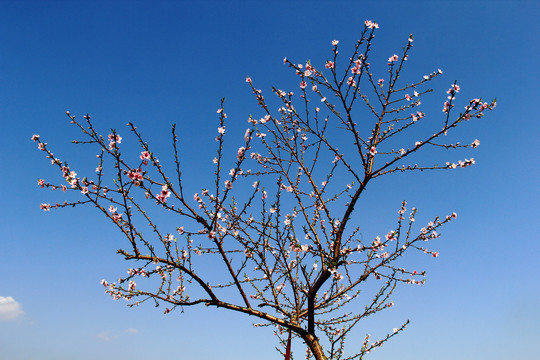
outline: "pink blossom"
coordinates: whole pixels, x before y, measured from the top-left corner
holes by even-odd
[[[160,202],[166,203],[168,197],[170,197],[170,192],[167,185],[163,185],[162,188],[161,192],[156,197],[157,201]]]
[[[108,137],[109,141],[113,141],[117,143],[121,143],[122,137],[118,136],[120,135],[109,134]]]
[[[219,127],[218,130],[219,133],[223,135],[225,132],[225,127],[223,126],[224,127]]]
[[[405,97],[406,100],[410,101],[412,98],[409,94],[406,94]]]
[[[150,153],[147,151],[143,151],[142,153],[141,151],[140,159],[142,160],[146,160],[150,158]]]
[[[266,115],[258,121],[262,124],[263,124],[270,120],[271,118],[271,116],[267,114],[268,115]]]
[[[246,77],[246,82],[251,83],[252,81],[253,80],[249,77]]]
[[[227,180],[223,183],[225,183],[225,187],[229,190],[232,189],[232,185],[231,181]]]
[[[414,122],[415,121],[416,121],[424,117],[426,115],[423,113],[418,111],[416,114],[411,114],[411,116]]]
[[[373,146],[372,146],[369,151],[370,155],[373,156],[377,153],[377,151],[375,147]]]
[[[128,286],[129,291],[131,291],[135,290],[136,284],[132,279],[129,283],[129,288]]]
[[[446,101],[444,104],[442,111],[442,112],[447,113],[449,113],[451,107],[452,109],[453,105],[449,102],[451,101]]]
[[[184,227],[182,226],[183,227],[178,227],[177,230],[180,235],[182,235],[184,232]]]
[[[480,144],[480,142],[477,138],[471,145],[472,148],[475,148],[479,146]]]
[[[382,85],[384,83],[384,79],[380,78],[379,80],[378,78],[378,85]]]
[[[394,56],[389,57],[388,62],[391,63],[398,60],[399,58],[397,54],[392,55]]]
[[[47,204],[42,203],[41,205],[40,203],[40,209],[46,211],[50,211],[51,207],[51,205],[47,203]]]
[[[331,274],[332,274],[334,279],[338,281],[340,281],[344,278],[342,274],[338,273],[336,269],[332,269],[331,271],[330,269]]]
[[[38,179],[37,183],[39,187],[40,186],[42,188],[44,188],[45,184],[45,181],[42,179]]]
[[[474,164],[475,164],[475,159],[473,158],[469,159],[466,159],[458,161],[459,166],[463,168],[470,166]],[[454,163],[453,165],[455,165]]]
[[[39,140],[40,136],[41,135],[35,134],[34,134],[31,139],[31,140],[35,142]]]
[[[366,20],[364,24],[365,24],[365,26],[371,29],[378,29],[379,27],[380,26],[376,23],[370,20]]]
[[[301,89],[305,89],[305,88],[307,85],[308,84],[304,81],[301,81],[300,83],[300,87]]]
[[[139,181],[143,179],[143,176],[140,168],[136,170],[129,170],[128,174],[128,178],[135,181]]]
[[[240,147],[237,152],[237,158],[240,162],[243,158],[244,159],[246,148],[244,147]]]
[[[337,46],[339,42],[338,40],[333,40],[332,43],[333,46]]]
[[[82,187],[81,192],[83,194],[87,194],[88,192],[88,187]]]
[[[112,213],[116,213],[117,212],[117,208],[112,205],[111,205],[108,210],[108,211]]]
[[[119,135],[111,134],[108,135],[109,145],[109,150],[113,150],[116,146],[116,144],[120,144],[122,139]]]

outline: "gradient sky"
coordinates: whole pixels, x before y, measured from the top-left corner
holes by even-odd
[[[466,139],[480,139],[482,145],[472,153],[478,164],[455,172],[433,173],[418,177],[398,176],[369,189],[368,199],[377,218],[366,223],[383,228],[366,229],[367,233],[385,233],[393,223],[383,222],[385,212],[391,220],[403,198],[427,216],[458,211],[458,220],[443,230],[443,238],[433,245],[441,254],[436,260],[422,256],[419,266],[429,273],[424,287],[400,287],[394,299],[396,306],[386,313],[369,320],[359,333],[383,334],[407,319],[413,321],[406,331],[367,359],[503,360],[537,358],[540,312],[538,213],[539,209],[538,102],[539,25],[540,5],[539,1],[202,1],[90,1],[0,1],[0,148],[7,157],[1,176],[0,243],[0,360],[23,359],[57,360],[80,359],[277,359],[271,331],[253,328],[247,316],[200,307],[165,315],[150,304],[131,310],[103,293],[101,278],[117,279],[130,265],[114,252],[125,241],[116,229],[90,207],[40,212],[40,202],[63,202],[63,194],[37,188],[38,177],[60,183],[61,178],[29,139],[38,132],[58,156],[81,171],[95,168],[93,155],[69,144],[79,134],[67,123],[66,109],[79,116],[89,113],[104,133],[114,127],[128,139],[125,122],[133,121],[159,153],[168,154],[170,123],[178,123],[185,158],[193,171],[189,181],[195,193],[199,184],[212,181],[203,174],[214,154],[216,110],[224,96],[232,130],[245,128],[248,115],[259,110],[244,80],[247,75],[266,92],[272,85],[297,91],[297,79],[281,61],[286,56],[296,62],[323,61],[330,56],[332,39],[339,39],[341,47],[354,44],[366,18],[380,23],[374,46],[381,73],[388,57],[399,51],[411,32],[416,36],[407,74],[418,77],[441,67],[445,75],[434,83],[437,95],[431,96],[432,111],[439,112],[447,88],[456,79],[462,88],[458,101],[478,97],[499,99],[496,110],[481,120],[467,124],[462,133]],[[298,358],[303,358],[303,348],[299,342],[294,347]],[[360,337],[348,339],[351,344],[362,342]]]

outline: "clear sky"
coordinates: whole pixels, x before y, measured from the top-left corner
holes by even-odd
[[[105,134],[111,126],[128,139],[125,123],[132,120],[160,152],[167,155],[170,124],[178,122],[184,155],[192,170],[189,181],[195,192],[199,184],[212,182],[203,175],[214,154],[216,110],[224,96],[232,129],[245,129],[248,115],[259,110],[244,80],[249,74],[258,87],[268,91],[272,85],[297,91],[297,79],[281,62],[285,56],[297,62],[330,58],[331,41],[337,38],[342,46],[353,45],[367,18],[380,23],[374,47],[382,73],[387,58],[401,49],[410,32],[415,36],[408,72],[417,77],[441,67],[445,75],[436,81],[431,111],[440,112],[445,90],[455,79],[462,86],[462,100],[478,97],[499,99],[496,110],[462,130],[465,138],[480,139],[482,145],[472,153],[478,163],[470,168],[415,177],[398,176],[368,190],[376,214],[393,213],[404,198],[428,216],[458,211],[458,220],[447,227],[435,247],[441,254],[438,259],[421,258],[421,267],[429,271],[425,287],[401,287],[395,296],[396,307],[367,323],[359,332],[383,333],[410,318],[412,322],[405,332],[371,355],[369,359],[537,359],[540,313],[538,213],[539,209],[538,111],[539,1],[176,1],[89,1],[0,1],[0,145],[7,158],[1,175],[0,247],[0,359],[148,359],[276,359],[271,331],[251,328],[249,317],[200,307],[165,315],[150,304],[132,310],[106,296],[99,281],[123,276],[128,266],[114,251],[125,243],[120,233],[91,207],[45,212],[38,210],[41,202],[62,202],[64,194],[40,189],[36,184],[38,177],[57,182],[62,179],[29,139],[38,132],[59,156],[78,169],[93,171],[95,159],[69,143],[79,134],[67,123],[66,109],[79,116],[89,113]],[[369,233],[386,232],[389,225],[365,231]],[[304,350],[296,343],[298,359]]]

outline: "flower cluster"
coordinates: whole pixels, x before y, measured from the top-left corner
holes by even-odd
[[[448,100],[444,103],[444,106],[442,111],[445,113],[449,113],[450,109],[454,106],[451,102],[455,99],[455,95],[460,91],[460,86],[456,84],[452,84],[448,91],[447,92],[448,96]]]
[[[118,213],[117,208],[112,205],[110,205],[108,210],[111,214],[113,221],[117,222],[121,221],[123,215],[122,213]]]
[[[418,121],[418,120],[423,118],[426,115],[422,112],[418,111],[417,112],[416,114],[411,114],[411,116],[414,122]]]
[[[168,198],[170,197],[171,193],[167,185],[163,185],[160,193],[156,197],[157,203],[166,203]]]
[[[148,160],[149,160],[151,156],[150,152],[146,151],[142,151],[140,156],[139,156],[141,160],[142,160],[144,165],[148,165]]]
[[[398,60],[399,58],[400,57],[396,54],[392,55],[394,56],[389,57],[388,61],[389,65]]]
[[[143,179],[143,176],[141,168],[139,168],[135,170],[129,170],[127,175],[130,180],[132,180],[135,186],[140,186]]]
[[[378,29],[379,27],[380,26],[376,23],[370,20],[366,20],[364,23],[367,28],[374,29]]]
[[[108,135],[109,144],[108,146],[110,151],[116,148],[117,148],[117,144],[120,144],[122,139],[119,135],[112,133]]]
[[[446,164],[448,168],[454,169],[458,167],[464,168],[475,164],[476,163],[474,158],[470,158],[470,159],[459,160],[457,164],[448,162]]]

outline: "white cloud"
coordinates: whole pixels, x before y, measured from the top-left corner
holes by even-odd
[[[0,321],[6,321],[13,320],[23,315],[24,315],[21,304],[16,301],[10,296],[6,297],[0,296]]]
[[[139,331],[138,330],[134,328],[129,328],[125,330],[126,333],[135,334]]]
[[[112,341],[112,340],[117,338],[117,336],[113,336],[109,335],[109,333],[105,331],[102,331],[96,335],[96,338],[101,341],[108,342]]]

